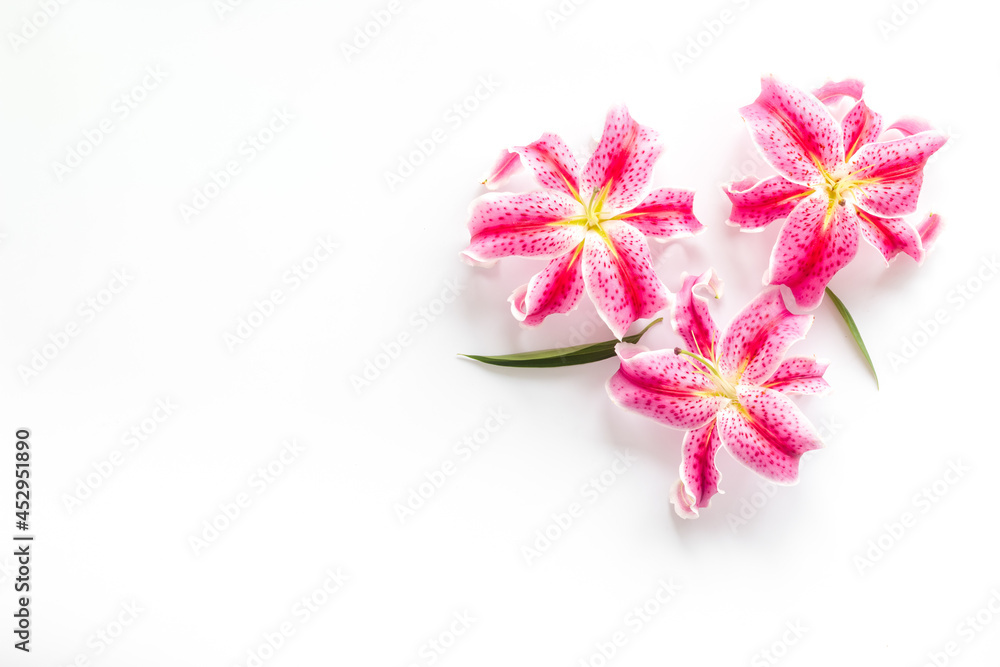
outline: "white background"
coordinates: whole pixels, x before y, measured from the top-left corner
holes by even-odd
[[[0,162],[0,439],[0,541],[13,535],[14,429],[32,430],[32,654],[13,650],[13,542],[0,550],[1,665],[253,665],[256,653],[269,665],[764,665],[771,650],[783,665],[921,665],[954,641],[947,665],[994,665],[1000,652],[1000,619],[987,609],[977,632],[966,622],[998,594],[996,376],[997,283],[988,264],[996,249],[997,5],[984,2],[638,2],[512,2],[404,1],[377,35],[348,59],[343,49],[388,4],[248,0],[221,16],[213,0],[150,3],[66,2],[44,21],[41,1],[10,0],[0,12],[3,158]],[[888,268],[867,244],[832,284],[859,321],[880,372],[879,392],[829,302],[796,352],[829,358],[832,395],[798,400],[806,415],[829,432],[827,448],[804,458],[800,484],[767,495],[753,476],[721,452],[722,494],[696,522],[677,519],[669,503],[682,435],[612,406],[603,389],[616,364],[538,371],[497,370],[459,359],[456,352],[500,353],[608,339],[589,305],[526,331],[511,317],[505,297],[542,265],[515,259],[485,271],[460,264],[468,206],[499,149],[554,131],[584,153],[616,101],[663,135],[667,147],[653,185],[694,188],[704,235],[656,248],[662,280],[675,291],[681,274],[715,266],[727,286],[713,313],[722,325],[757,292],[779,226],[751,236],[724,225],[729,205],[719,186],[737,175],[764,175],[736,109],[755,99],[764,72],[809,89],[831,78],[862,77],[869,104],[887,118],[922,115],[953,138],[928,165],[919,212],[941,212],[948,228],[922,267],[902,256]],[[405,522],[395,506],[450,461],[455,473]],[[225,340],[277,288],[284,302],[233,351]],[[582,513],[530,564],[523,549],[575,502]],[[230,160],[240,169],[201,211],[185,220],[182,210]],[[395,188],[385,178],[439,127],[444,140]],[[54,168],[105,119],[112,129],[61,181]],[[320,237],[339,246],[300,286],[283,279],[315,251]],[[267,127],[277,109],[295,117],[251,160],[243,142]],[[601,494],[584,487],[627,449],[635,461]],[[454,448],[485,425],[492,409],[507,416],[471,458]],[[257,476],[292,438],[302,450],[267,484]],[[653,598],[664,580],[680,589],[639,623],[632,610]],[[204,527],[242,494],[250,501],[215,537]],[[52,357],[27,381],[18,370],[44,349]],[[264,642],[286,622],[294,632],[275,653]],[[383,369],[359,391],[350,380],[378,360]],[[675,345],[668,326],[649,333],[650,346]],[[337,569],[350,580],[329,596],[321,586]],[[162,423],[149,422],[160,399],[177,405]],[[143,426],[151,433],[131,450],[122,435]],[[122,269],[132,278],[115,294],[103,291]],[[608,661],[599,653],[616,635],[625,640]],[[380,355],[402,336],[407,343],[391,362]],[[691,62],[679,67],[674,56],[700,41]],[[26,20],[45,23],[15,46]],[[306,616],[300,598],[324,601]],[[968,470],[943,482],[952,463]],[[92,317],[86,299],[105,300]]]

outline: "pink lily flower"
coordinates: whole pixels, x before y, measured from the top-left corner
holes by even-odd
[[[829,363],[809,357],[784,357],[790,345],[804,337],[815,318],[788,312],[778,287],[767,288],[738,314],[721,337],[708,309],[708,299],[694,293],[697,288],[710,288],[718,298],[722,287],[711,269],[700,276],[685,276],[672,308],[672,325],[684,342],[684,348],[651,351],[643,346],[620,343],[615,347],[622,366],[606,387],[615,404],[685,432],[679,478],[670,495],[676,511],[682,518],[695,518],[718,491],[719,473],[714,461],[720,445],[742,464],[775,483],[791,484],[797,481],[800,456],[822,446],[821,439],[811,424],[786,394],[824,394],[830,387],[822,377]]]
[[[729,222],[747,231],[757,231],[778,218],[786,218],[772,253],[765,284],[788,285],[798,306],[809,310],[818,306],[833,275],[855,257],[859,234],[880,251],[887,263],[902,251],[920,262],[926,249],[919,230],[902,217],[915,211],[926,161],[948,138],[919,121],[904,120],[890,127],[905,135],[896,140],[880,140],[884,121],[861,100],[863,85],[855,80],[830,83],[811,94],[768,77],[762,79],[762,92],[755,102],[740,110],[757,148],[779,175],[759,181],[747,178],[725,188],[733,206]],[[847,96],[858,100],[839,123],[828,106]]]
[[[586,290],[599,314],[619,340],[636,320],[653,316],[668,304],[668,292],[654,271],[646,237],[662,240],[687,236],[704,229],[692,212],[693,191],[665,188],[649,191],[653,167],[663,149],[658,133],[632,119],[624,105],[609,110],[602,139],[582,170],[566,144],[559,136],[545,132],[538,141],[503,152],[484,184],[490,189],[498,187],[518,168],[518,162],[531,171],[543,190],[520,194],[488,193],[472,202],[469,225],[471,243],[461,256],[471,264],[488,266],[504,256],[547,258],[547,266],[512,294],[509,300],[514,317],[528,326],[536,326],[551,314],[568,312],[575,308]]]

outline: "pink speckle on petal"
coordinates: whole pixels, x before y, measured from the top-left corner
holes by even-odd
[[[822,442],[812,426],[797,407],[788,398],[777,392],[766,388],[742,386],[738,388],[740,407],[731,406],[719,412],[718,425],[723,445],[738,461],[771,481],[784,484],[792,484],[797,480],[799,460],[804,453],[821,447]]]
[[[736,225],[747,231],[757,231],[773,221],[787,216],[798,204],[801,200],[814,192],[813,188],[794,183],[781,176],[776,176],[760,181],[750,178],[732,184],[724,189],[732,204],[732,210],[729,217],[730,224]]]
[[[638,347],[619,343],[618,348],[621,367],[608,383],[608,391],[613,401],[623,407],[675,428],[689,429],[701,427],[713,418],[723,401],[719,397],[703,395],[712,387],[711,382],[693,366],[670,350],[642,351],[628,356],[630,348]]]
[[[605,204],[614,211],[626,211],[637,205],[648,190],[653,168],[663,149],[658,133],[653,130],[634,121],[623,105],[611,109],[608,114],[603,135],[597,148],[585,167],[581,181],[581,195],[585,197],[595,190],[601,190],[609,181],[612,185]]]
[[[793,211],[780,230],[777,242],[772,251],[768,283],[786,285],[791,289],[797,305],[804,309],[813,309],[821,303],[825,288],[837,271],[847,265],[856,253],[858,242],[858,222],[853,206],[830,205],[826,197],[815,195],[802,201]]]
[[[756,101],[740,110],[754,141],[769,164],[789,180],[804,185],[815,185],[824,181],[820,168],[831,170],[844,161],[844,148],[841,128],[825,105],[812,95],[768,77],[762,80],[762,90]]]
[[[804,338],[812,323],[813,317],[809,315],[796,315],[787,310],[778,287],[765,290],[749,304],[741,310],[730,324],[722,338],[719,348],[719,364],[723,373],[739,377],[741,383],[758,384],[770,377],[779,366],[789,347],[795,342]]]
[[[580,213],[580,205],[574,200],[560,193],[543,191],[522,194],[492,193],[484,195],[473,203],[469,226],[472,239],[465,253],[474,260],[481,262],[509,256],[552,258],[565,253],[581,242],[584,232],[580,225],[557,224]]]
[[[533,277],[529,284],[518,288],[510,298],[514,316],[528,326],[539,325],[548,315],[568,312],[575,308],[584,290],[584,286],[581,268],[582,242],[574,250],[552,260],[543,271]]]
[[[851,160],[848,166],[858,184],[853,190],[857,205],[872,214],[885,217],[897,217],[915,211],[922,182],[923,168],[928,158],[947,142],[947,137],[937,132],[929,131],[893,141],[870,143],[862,147]]]
[[[587,232],[583,256],[583,274],[588,294],[594,302],[600,315],[619,339],[623,337],[632,323],[641,318],[653,317],[669,303],[666,289],[653,270],[651,257],[648,246],[642,234],[624,222],[611,222],[604,225],[605,237],[596,231]]]
[[[661,188],[650,193],[639,205],[620,215],[618,217],[647,236],[663,240],[688,236],[703,230],[704,226],[698,221],[693,212],[694,191],[669,188]]]
[[[717,422],[713,420],[701,428],[688,431],[685,436],[682,448],[682,459],[680,471],[686,494],[691,498],[691,509],[696,515],[699,508],[707,508],[712,497],[718,492],[719,472],[715,464],[715,457],[721,443],[718,431]]]
[[[546,133],[530,145],[516,147],[510,150],[520,155],[525,165],[535,176],[541,186],[573,196],[579,191],[579,167],[570,149],[558,135]]]

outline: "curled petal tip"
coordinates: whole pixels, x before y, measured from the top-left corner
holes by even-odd
[[[481,259],[466,250],[461,252],[459,255],[461,260],[467,265],[479,268],[492,268],[497,262],[496,258],[487,260]]]
[[[620,360],[625,361],[641,353],[648,352],[650,349],[643,345],[623,342],[618,342],[615,347],[615,351]]]
[[[940,215],[931,212],[922,222],[918,224],[917,229],[924,251],[927,251],[939,236],[942,229],[942,223]]]
[[[823,102],[827,104],[834,104],[845,96],[858,100],[862,99],[864,86],[863,82],[857,79],[846,79],[839,81],[829,81],[819,88],[813,91],[814,95]]]
[[[678,516],[684,519],[696,519],[699,515],[697,507],[695,505],[695,498],[687,493],[682,480],[677,480],[671,489],[670,500]]]
[[[674,329],[684,340],[688,350],[703,355],[714,356],[719,336],[717,328],[708,309],[708,302],[704,297],[697,294],[700,288],[708,287],[717,297],[721,294],[722,284],[712,268],[699,275],[682,274],[682,286],[671,309],[671,321]]]
[[[723,294],[724,283],[718,276],[714,269],[709,269],[708,273],[710,274],[708,280],[705,284],[712,289],[715,298],[720,300]]]
[[[481,182],[488,190],[495,190],[501,186],[513,175],[521,168],[520,155],[507,149],[503,149],[500,154],[494,166]]]
[[[905,117],[897,121],[886,129],[886,131],[896,129],[907,137],[922,132],[933,130],[933,128],[928,121],[920,118],[910,117]]]

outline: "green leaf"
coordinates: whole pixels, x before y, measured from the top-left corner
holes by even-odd
[[[586,364],[614,357],[617,340],[611,340],[602,342],[562,348],[547,349],[538,351],[497,356],[488,356],[463,354],[459,355],[487,364],[510,367],[533,368],[546,368]],[[661,317],[649,323],[639,334],[624,337],[623,342],[637,343],[652,326],[662,321]]]
[[[831,299],[847,325],[858,347],[862,353],[875,380],[877,389],[879,388],[879,383],[875,367],[856,324],[853,318],[844,304],[830,288],[826,288],[826,293]]]

